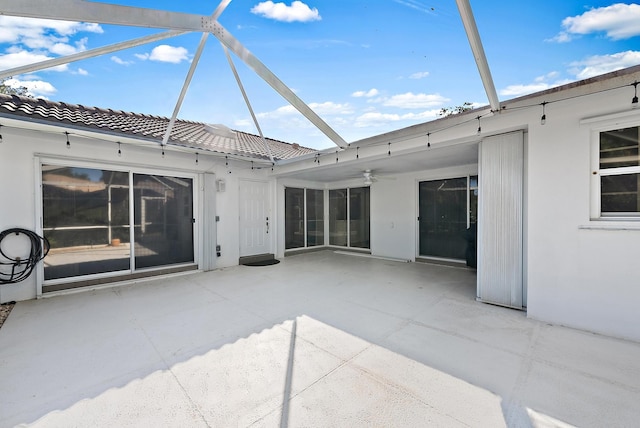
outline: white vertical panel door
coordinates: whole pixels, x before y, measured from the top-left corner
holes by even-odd
[[[271,252],[269,235],[272,221],[269,215],[269,206],[268,183],[259,181],[244,180],[240,180],[240,190],[239,194],[240,204],[240,257],[262,254],[266,254]]]
[[[481,141],[479,157],[479,200],[477,294],[478,299],[484,302],[518,308],[523,308],[523,192],[524,144],[523,131],[487,137]]]

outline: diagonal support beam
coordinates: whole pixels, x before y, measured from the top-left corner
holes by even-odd
[[[500,104],[487,60],[469,1],[470,0],[456,0],[460,15],[479,71],[490,105],[492,111],[500,111]]]
[[[341,148],[347,148],[349,144],[323,120],[287,86],[256,57],[237,40],[226,29],[216,22],[214,25],[215,29],[212,33],[221,43],[231,51],[247,65],[277,92],[331,140],[335,144]]]
[[[223,49],[227,58],[228,62],[233,73],[246,104],[251,116],[258,131],[267,153],[272,163],[275,164],[275,161],[269,146],[264,136],[258,121],[255,115],[252,107],[238,73],[236,69],[230,54],[227,48],[223,44]]]
[[[184,99],[202,54],[209,34],[205,32],[202,36],[186,77],[180,94],[175,106],[169,123],[162,140],[162,147],[167,144]],[[222,0],[212,15],[212,19],[217,19],[229,4],[231,0]]]
[[[141,45],[174,37],[189,33],[185,31],[168,31],[131,40],[81,52],[65,56],[42,61],[24,66],[15,67],[11,69],[0,71],[0,79],[41,70],[81,60],[122,50]]]

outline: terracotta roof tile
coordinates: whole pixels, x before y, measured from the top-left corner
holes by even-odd
[[[50,123],[63,126],[67,124],[88,130],[132,137],[141,137],[161,142],[169,122],[169,118],[80,105],[70,104],[20,96],[0,94],[0,117],[20,118],[45,123]],[[269,155],[261,138],[257,135],[229,129],[221,125],[214,125],[178,119],[175,123],[168,144],[228,154],[268,160]],[[265,138],[274,159],[288,159],[315,152],[313,149],[272,139]]]

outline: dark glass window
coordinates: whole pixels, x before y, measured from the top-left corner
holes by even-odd
[[[640,216],[640,175],[638,167],[640,166],[640,126],[626,128],[602,132],[601,131],[599,145],[600,187],[600,201],[601,215],[605,217],[622,216]]]

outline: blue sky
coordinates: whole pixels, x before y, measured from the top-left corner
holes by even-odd
[[[348,142],[438,118],[439,109],[470,102],[477,106],[489,104],[454,0],[320,0],[286,1],[232,0],[218,21]],[[556,0],[524,1],[490,1],[470,0],[500,101],[619,69],[640,64],[640,5],[629,2]],[[26,75],[16,76],[10,83],[27,87],[33,95],[57,101],[165,116],[171,116],[201,35],[194,33]],[[115,43],[159,31],[99,24],[48,21],[0,16],[0,70]],[[257,133],[219,41],[210,36],[180,112],[179,118],[221,124],[243,131]],[[320,149],[335,146],[239,59],[232,57],[265,136]],[[111,0],[116,4],[206,15],[211,15],[219,1]]]

